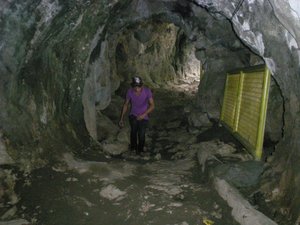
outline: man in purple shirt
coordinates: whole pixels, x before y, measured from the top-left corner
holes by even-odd
[[[144,151],[143,150],[145,142],[145,136],[147,125],[149,119],[148,114],[154,110],[154,102],[151,90],[143,85],[141,77],[136,76],[132,78],[131,88],[127,91],[126,99],[123,105],[121,116],[119,123],[119,126],[122,127],[124,126],[124,116],[128,109],[129,105],[131,105],[131,108],[129,116],[129,120],[131,129],[130,138],[130,147],[132,151],[136,151],[137,155]]]

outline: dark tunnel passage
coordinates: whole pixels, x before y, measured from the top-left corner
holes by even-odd
[[[0,224],[133,224],[231,224],[271,224],[298,225],[300,221],[299,156],[298,136],[300,131],[299,115],[299,39],[297,17],[300,11],[294,1],[279,3],[275,1],[230,1],[226,3],[211,1],[152,1],[148,0],[104,1],[67,1],[49,0],[21,2],[13,0],[3,3],[0,15]],[[220,122],[227,73],[235,69],[251,67],[266,64],[272,74],[264,135],[263,158],[256,161],[250,153]],[[126,115],[125,128],[118,127],[122,105],[132,77],[137,75],[141,77],[145,86],[151,89],[156,108],[150,115],[144,152],[138,155],[130,151],[130,126]]]

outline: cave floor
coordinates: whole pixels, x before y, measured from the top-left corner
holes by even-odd
[[[183,160],[169,161],[163,160],[149,163],[131,162],[114,160],[108,163],[95,163],[81,162],[79,167],[86,171],[79,173],[74,171],[62,172],[56,171],[51,168],[40,169],[31,174],[30,185],[22,188],[19,205],[20,211],[26,219],[34,224],[60,225],[109,224],[130,224],[134,225],[149,224],[163,225],[170,224],[205,224],[203,220],[208,219],[215,222],[215,224],[232,225],[237,224],[231,216],[231,210],[208,182],[202,182],[196,165],[190,160]]]
[[[17,192],[19,199],[16,215],[27,220],[31,224],[56,225],[112,225],[122,224],[141,225],[145,224],[165,225],[169,224],[188,225],[214,224],[231,225],[239,224],[231,217],[231,209],[217,193],[208,179],[208,174],[201,172],[195,155],[190,154],[186,147],[188,144],[200,141],[209,141],[212,137],[219,139],[226,136],[219,133],[219,138],[214,129],[208,129],[200,135],[191,134],[187,129],[182,104],[190,99],[180,93],[172,95],[156,92],[156,111],[151,119],[152,123],[149,127],[147,139],[147,151],[141,156],[137,156],[128,152],[118,157],[107,157],[105,161],[89,161],[76,158],[70,154],[64,154],[64,164],[36,170],[19,181]]]

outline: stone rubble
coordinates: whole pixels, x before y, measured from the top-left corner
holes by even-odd
[[[111,184],[101,189],[100,194],[100,196],[109,200],[113,200],[118,201],[122,200],[124,198],[126,194],[126,192],[122,191],[115,186]]]

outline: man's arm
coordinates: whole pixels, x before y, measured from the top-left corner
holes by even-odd
[[[154,109],[155,108],[154,99],[151,97],[149,100],[149,106],[147,110],[142,114],[137,117],[137,120],[141,120],[145,118],[145,116],[152,112]]]
[[[123,105],[121,114],[119,124],[120,127],[124,127],[124,116],[126,113],[128,109],[129,103],[130,102],[129,99],[126,99]]]

